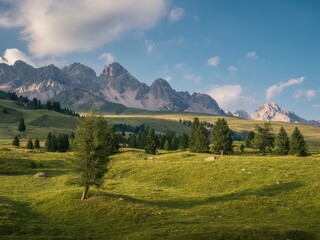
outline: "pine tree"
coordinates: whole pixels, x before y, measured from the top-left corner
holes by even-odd
[[[257,133],[256,133],[253,141],[255,148],[259,149],[260,152],[264,155],[265,155],[266,151],[272,151],[272,150],[274,147],[274,136],[272,133],[272,127],[270,123],[269,122],[264,124],[264,127],[262,127],[257,125],[255,128],[257,131]]]
[[[240,151],[243,152],[244,152],[244,149],[245,147],[243,143],[241,143],[240,147]]]
[[[198,118],[195,118],[194,121],[191,126],[191,132],[189,145],[190,149],[191,152],[195,152],[200,153],[207,152],[209,149],[209,145],[208,134],[203,124],[203,123],[200,122]]]
[[[245,147],[249,148],[253,147],[253,140],[255,136],[255,133],[252,131],[251,130],[245,140]]]
[[[2,112],[5,114],[8,114],[8,112],[6,108],[4,108]]]
[[[33,149],[34,148],[33,144],[32,139],[29,139],[26,146],[27,149]]]
[[[179,147],[181,149],[185,149],[189,147],[189,137],[184,131],[180,138]]]
[[[73,131],[70,135],[70,138],[73,139],[75,138],[75,135]]]
[[[154,132],[153,132],[150,128],[146,137],[146,139],[145,152],[149,154],[156,154],[156,145]]]
[[[12,145],[15,146],[19,147],[20,145],[20,141],[18,137],[19,136],[15,136],[12,142]]]
[[[290,144],[290,149],[289,153],[293,155],[301,156],[305,156],[308,155],[308,151],[306,143],[304,139],[304,137],[298,128],[297,126],[292,134]]]
[[[18,128],[19,132],[24,132],[26,129],[25,123],[23,118],[23,116],[20,120]]]
[[[166,140],[164,146],[164,150],[169,151],[170,151],[170,144],[168,140]]]
[[[53,140],[51,132],[49,132],[47,136],[46,143],[45,141],[45,146],[47,150],[47,151],[52,152],[54,152],[54,147]]]
[[[177,150],[178,146],[178,143],[176,137],[173,137],[171,142],[170,145],[171,150],[173,151]]]
[[[56,136],[55,135],[54,133],[52,136],[52,152],[54,152],[58,151],[58,140]]]
[[[224,118],[220,119],[220,117],[215,123],[213,128],[212,131],[212,150],[216,153],[220,153],[221,155],[233,153],[233,148],[232,144],[233,142],[231,134],[231,131],[228,125],[226,120]]]
[[[287,155],[290,149],[290,141],[288,136],[287,133],[283,127],[281,127],[277,136],[276,137],[275,142],[275,146],[278,148],[277,151],[279,155]]]
[[[38,138],[37,137],[34,143],[34,148],[40,148],[40,143]]]
[[[76,135],[74,143],[74,149],[75,157],[73,163],[73,169],[75,174],[74,178],[69,180],[68,183],[77,185],[83,187],[84,189],[81,200],[85,199],[87,192],[91,186],[96,186],[98,187],[102,185],[104,181],[104,176],[108,169],[107,167],[109,163],[109,157],[112,153],[113,149],[110,146],[110,140],[115,137],[110,135],[114,131],[113,126],[109,125],[107,121],[101,116],[94,115],[93,109],[87,117],[78,120]]]

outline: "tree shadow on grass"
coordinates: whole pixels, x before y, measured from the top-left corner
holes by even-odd
[[[299,188],[304,185],[300,182],[293,182],[283,183],[279,185],[264,186],[260,188],[256,189],[248,189],[234,193],[230,193],[218,196],[214,196],[199,200],[182,200],[184,199],[153,201],[143,200],[124,195],[111,194],[107,193],[106,195],[110,197],[121,198],[125,200],[143,204],[154,205],[159,207],[163,207],[175,209],[187,209],[203,205],[212,204],[220,202],[226,202],[236,200],[240,200],[251,196],[266,197],[270,197],[278,195],[282,193],[292,191]]]

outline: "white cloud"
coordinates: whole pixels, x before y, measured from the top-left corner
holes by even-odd
[[[259,57],[255,54],[257,53],[253,51],[252,52],[248,52],[246,55],[247,58],[254,58],[255,59]]]
[[[185,63],[178,63],[174,65],[174,69],[182,69],[185,65]]]
[[[294,94],[294,98],[297,102],[301,97],[305,97],[310,101],[316,96],[316,92],[318,91],[312,89],[308,90],[302,89],[297,89]]]
[[[187,74],[183,77],[187,80],[191,80],[195,82],[196,83],[200,82],[202,79],[202,77],[200,75],[196,76],[192,74]]]
[[[314,104],[313,107],[316,108],[320,108],[320,104]]]
[[[236,66],[230,65],[228,68],[228,69],[231,73],[232,74],[236,74],[234,73],[238,72],[238,68],[234,67]]]
[[[22,38],[28,42],[29,51],[37,57],[52,56],[59,56],[71,52],[89,51],[102,46],[115,40],[127,32],[149,29],[153,27],[166,12],[168,0],[159,0],[155,1],[145,0],[95,0],[94,3],[90,0],[48,0],[44,1],[34,0],[27,0],[23,1],[10,1],[12,7],[8,10],[2,10],[0,16],[0,26],[9,28],[14,27],[20,27]]]
[[[184,13],[184,9],[182,8],[175,8],[171,10],[169,14],[169,19],[171,22],[180,20],[182,17]]]
[[[145,41],[145,47],[146,45],[148,54],[151,54],[152,50],[154,49],[155,45],[154,43],[148,40]]]
[[[106,64],[110,64],[116,61],[116,59],[114,55],[110,53],[104,53],[98,58],[100,59],[104,59],[106,62]]]
[[[300,77],[302,78],[295,79],[291,79],[288,81],[284,83],[282,82],[279,83],[269,87],[266,92],[266,100],[268,101],[280,95],[284,89],[290,86],[300,84],[305,80],[305,77]]]
[[[170,82],[172,79],[172,77],[168,76],[164,78],[167,82]]]
[[[207,64],[211,66],[217,67],[219,63],[220,59],[220,57],[219,56],[215,56],[215,57],[210,58],[207,60]]]
[[[5,53],[4,54],[2,59],[0,56],[0,63],[5,63],[9,65],[13,65],[17,60],[21,60],[29,64],[34,66],[35,65],[31,59],[24,53],[18,49],[14,48],[10,49],[6,49]]]
[[[218,85],[212,86],[210,87],[208,92],[206,93],[209,95],[217,101],[220,107],[226,110],[226,109],[233,110],[237,110],[240,108],[256,105],[257,102],[255,98],[251,96],[244,95],[242,87],[240,85],[236,84],[237,85],[224,85],[220,86]]]
[[[316,91],[314,90],[308,90],[306,93],[306,97],[307,97],[309,101],[311,101],[313,97],[314,98],[316,95]]]

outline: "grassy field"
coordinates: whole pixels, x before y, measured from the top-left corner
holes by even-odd
[[[64,185],[70,174],[69,160],[73,157],[73,153],[47,153],[42,149],[38,151],[12,147],[8,141],[2,140],[0,144],[0,239],[188,239],[320,239],[320,156],[319,145],[309,146],[314,155],[305,158],[270,156],[261,156],[253,152],[241,153],[230,156],[219,156],[212,162],[203,161],[211,154],[194,154],[187,151],[162,152],[152,157],[141,150],[131,149],[121,149],[120,153],[113,156],[103,187],[99,189],[93,188],[89,190],[89,199],[80,201],[82,189]],[[34,174],[42,171],[48,173],[48,178],[35,178]]]

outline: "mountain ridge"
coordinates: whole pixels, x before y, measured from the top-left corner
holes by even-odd
[[[210,96],[202,93],[194,93],[191,95],[187,92],[178,92],[171,88],[170,84],[165,80],[160,78],[155,80],[150,86],[137,80],[122,66],[116,62],[105,66],[98,77],[94,70],[80,63],[73,63],[60,69],[51,64],[45,67],[35,68],[19,60],[12,66],[5,64],[0,64],[0,89],[8,91],[13,91],[20,95],[30,98],[37,98],[43,101],[51,99],[60,94],[76,88],[82,88],[99,98],[112,103],[121,104],[127,107],[158,111],[167,111],[194,112],[224,115],[224,111],[219,106],[217,102]]]

